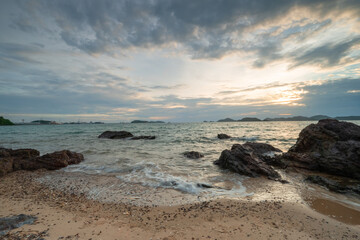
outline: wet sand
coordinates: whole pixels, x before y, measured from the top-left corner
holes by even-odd
[[[14,215],[22,213],[36,216],[37,219],[33,225],[25,225],[19,228],[11,230],[3,239],[25,239],[31,236],[48,239],[360,239],[360,229],[357,220],[341,222],[329,216],[332,212],[319,212],[312,209],[326,204],[328,209],[338,209],[343,215],[345,211],[342,204],[331,205],[332,201],[315,200],[309,205],[295,193],[302,190],[294,184],[286,184],[276,183],[262,179],[249,179],[247,185],[250,191],[255,192],[252,196],[236,199],[221,199],[206,201],[197,200],[185,205],[165,206],[155,206],[156,202],[148,206],[119,201],[103,201],[99,199],[89,200],[84,192],[79,192],[75,185],[71,193],[71,185],[66,189],[58,190],[38,181],[44,177],[55,174],[63,174],[59,172],[30,172],[19,171],[10,174],[0,179],[0,217]],[[346,207],[347,212],[346,216],[353,216],[352,219],[358,219],[356,210]]]

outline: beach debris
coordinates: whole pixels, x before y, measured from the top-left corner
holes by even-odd
[[[198,152],[194,151],[187,151],[183,153],[184,156],[191,159],[198,159],[204,157],[204,155]]]
[[[0,236],[2,236],[6,234],[11,230],[22,226],[23,225],[28,224],[32,224],[37,218],[34,216],[22,214],[18,215],[14,215],[14,216],[0,218]]]
[[[333,119],[325,119],[318,122],[319,123],[309,125],[300,132],[299,137],[295,145],[289,149],[289,151],[281,156],[280,159],[285,166],[299,168],[308,170],[357,179],[360,179],[360,126],[353,123],[340,121]]]
[[[228,139],[232,137],[228,135],[223,133],[221,133],[216,136],[220,139]]]
[[[220,158],[213,163],[223,168],[228,169],[239,174],[248,176],[252,177],[256,177],[260,175],[266,176],[270,179],[275,180],[281,179],[281,176],[270,166],[266,164],[265,157],[265,153],[272,151],[281,151],[268,144],[260,143],[247,143],[243,144],[234,144],[230,150],[226,150],[222,151]]]
[[[82,154],[74,152],[68,150],[64,150],[51,153],[40,156],[39,150],[31,149],[19,149],[15,150],[2,148],[0,151],[0,176],[3,176],[8,173],[19,170],[35,170],[39,169],[56,170],[67,166],[73,164],[77,164],[84,160],[84,158]]]
[[[98,136],[98,138],[102,138],[115,139],[121,139],[126,138],[133,137],[133,134],[129,132],[125,131],[106,131],[104,132]]]

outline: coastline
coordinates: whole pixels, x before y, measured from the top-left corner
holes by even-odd
[[[306,202],[299,199],[276,196],[276,192],[271,192],[282,185],[268,181],[258,185],[262,180],[251,179],[252,185],[248,182],[249,190],[254,191],[254,195],[238,199],[222,199],[206,201],[200,201],[183,205],[163,206],[139,206],[129,203],[111,201],[107,202],[89,199],[84,195],[75,190],[73,193],[50,188],[37,180],[40,178],[55,174],[61,174],[61,171],[52,172],[42,171],[29,172],[19,171],[8,174],[0,180],[0,217],[24,213],[38,217],[35,223],[11,230],[3,239],[18,239],[25,236],[41,236],[46,239],[358,239],[360,235],[359,225],[347,224],[313,210]],[[275,198],[262,200],[263,193],[271,193]],[[355,218],[359,212],[355,211]],[[279,191],[283,191],[280,187]]]

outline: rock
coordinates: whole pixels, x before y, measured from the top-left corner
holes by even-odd
[[[82,154],[77,153],[66,150],[56,152],[40,156],[39,151],[32,149],[19,149],[15,150],[2,148],[0,151],[0,176],[3,176],[8,173],[19,170],[34,170],[41,169],[54,170],[62,168],[72,164],[77,164],[84,160],[84,158]]]
[[[133,137],[133,134],[129,132],[125,131],[106,131],[104,132],[100,135],[97,137],[100,138],[117,139],[119,139]]]
[[[184,152],[183,155],[188,158],[192,159],[196,159],[204,157],[205,156],[200,153],[195,151],[186,151],[188,152]]]
[[[217,137],[220,139],[228,139],[232,137],[226,134],[220,133],[222,134],[218,134]]]
[[[13,171],[13,159],[9,153],[4,149],[0,149],[0,177],[6,175],[8,173]]]
[[[37,217],[29,215],[21,214],[19,215],[12,216],[10,217],[6,217],[0,218],[0,236],[3,236],[8,232],[13,229],[18,228],[25,224],[32,224],[37,218]]]
[[[349,180],[342,181],[330,179],[322,176],[312,175],[311,175],[303,179],[308,182],[309,182],[326,187],[327,188],[331,191],[337,192],[340,193],[353,193],[360,194],[360,182],[354,182],[349,184]]]
[[[156,138],[156,136],[136,136],[131,138],[129,139],[131,140],[138,140],[142,139],[147,140],[152,140]]]
[[[246,142],[246,143],[242,145],[253,150],[255,154],[259,155],[260,156],[268,155],[272,155],[272,153],[280,153],[282,152],[280,149],[276,148],[269,144],[264,143]],[[238,144],[234,144],[232,148],[234,148],[235,145],[240,145]]]
[[[197,183],[196,185],[197,187],[206,188],[212,188],[214,187],[208,184],[202,183]]]
[[[55,153],[46,154],[40,157],[35,158],[33,162],[34,162],[35,169],[46,168],[44,169],[51,170],[56,170],[67,166],[73,164],[77,164],[84,160],[84,159],[83,155],[78,153],[72,152],[68,150],[62,150],[64,151],[53,152]],[[27,169],[30,170],[35,170],[33,169]]]
[[[97,137],[100,138],[117,139],[131,138],[129,139],[132,140],[138,140],[142,139],[147,140],[152,140],[156,138],[155,136],[135,136],[131,133],[126,131],[106,131]]]
[[[360,126],[349,122],[343,122],[333,119],[324,119],[326,120],[321,120],[316,124],[311,124],[302,130],[296,143],[289,151],[281,156],[281,161],[287,166],[336,175],[343,176],[356,179],[360,179]]]
[[[13,160],[13,171],[22,170],[28,170],[34,163],[33,161],[29,161],[29,159],[33,159],[40,156],[40,152],[34,149],[18,149],[14,150],[10,149],[6,149],[11,156]]]
[[[221,154],[220,158],[213,163],[221,167],[246,176],[255,177],[262,175],[266,176],[270,179],[277,180],[281,179],[280,175],[270,166],[263,160],[263,155],[267,152],[266,150],[270,149],[277,149],[267,144],[257,143],[250,143],[246,144],[234,144],[230,150],[224,150]],[[262,146],[267,149],[263,150],[260,150]]]

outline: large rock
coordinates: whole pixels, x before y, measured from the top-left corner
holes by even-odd
[[[125,131],[107,131],[103,132],[100,136],[99,134],[98,138],[118,139],[121,139],[126,138],[133,137],[133,134],[129,132]]]
[[[43,169],[54,170],[62,168],[72,164],[77,164],[84,160],[84,158],[82,154],[77,153],[66,150],[56,152],[40,156],[39,151],[32,149],[19,149],[15,150],[2,148],[0,151],[0,177],[8,173],[19,170],[32,170]]]
[[[84,158],[82,154],[69,151],[70,150],[61,150],[63,151],[59,151],[43,155],[43,156],[35,158],[33,162],[34,162],[35,169],[44,168],[48,170],[56,170],[67,166],[73,164],[77,164],[84,160]],[[35,170],[33,169],[27,169],[30,170]]]
[[[311,124],[302,130],[296,143],[288,152],[281,157],[281,161],[287,166],[306,169],[308,170],[321,172],[358,179],[360,179],[360,126],[349,122],[343,122],[333,119],[324,119],[326,120],[321,120],[316,124]]]
[[[262,175],[266,176],[270,179],[278,180],[282,178],[280,176],[271,166],[267,165],[264,159],[271,152],[277,152],[281,150],[275,148],[270,145],[262,143],[246,143],[242,145],[240,144],[234,144],[230,150],[223,150],[220,157],[217,161],[213,162],[221,167],[246,176],[255,177]]]

